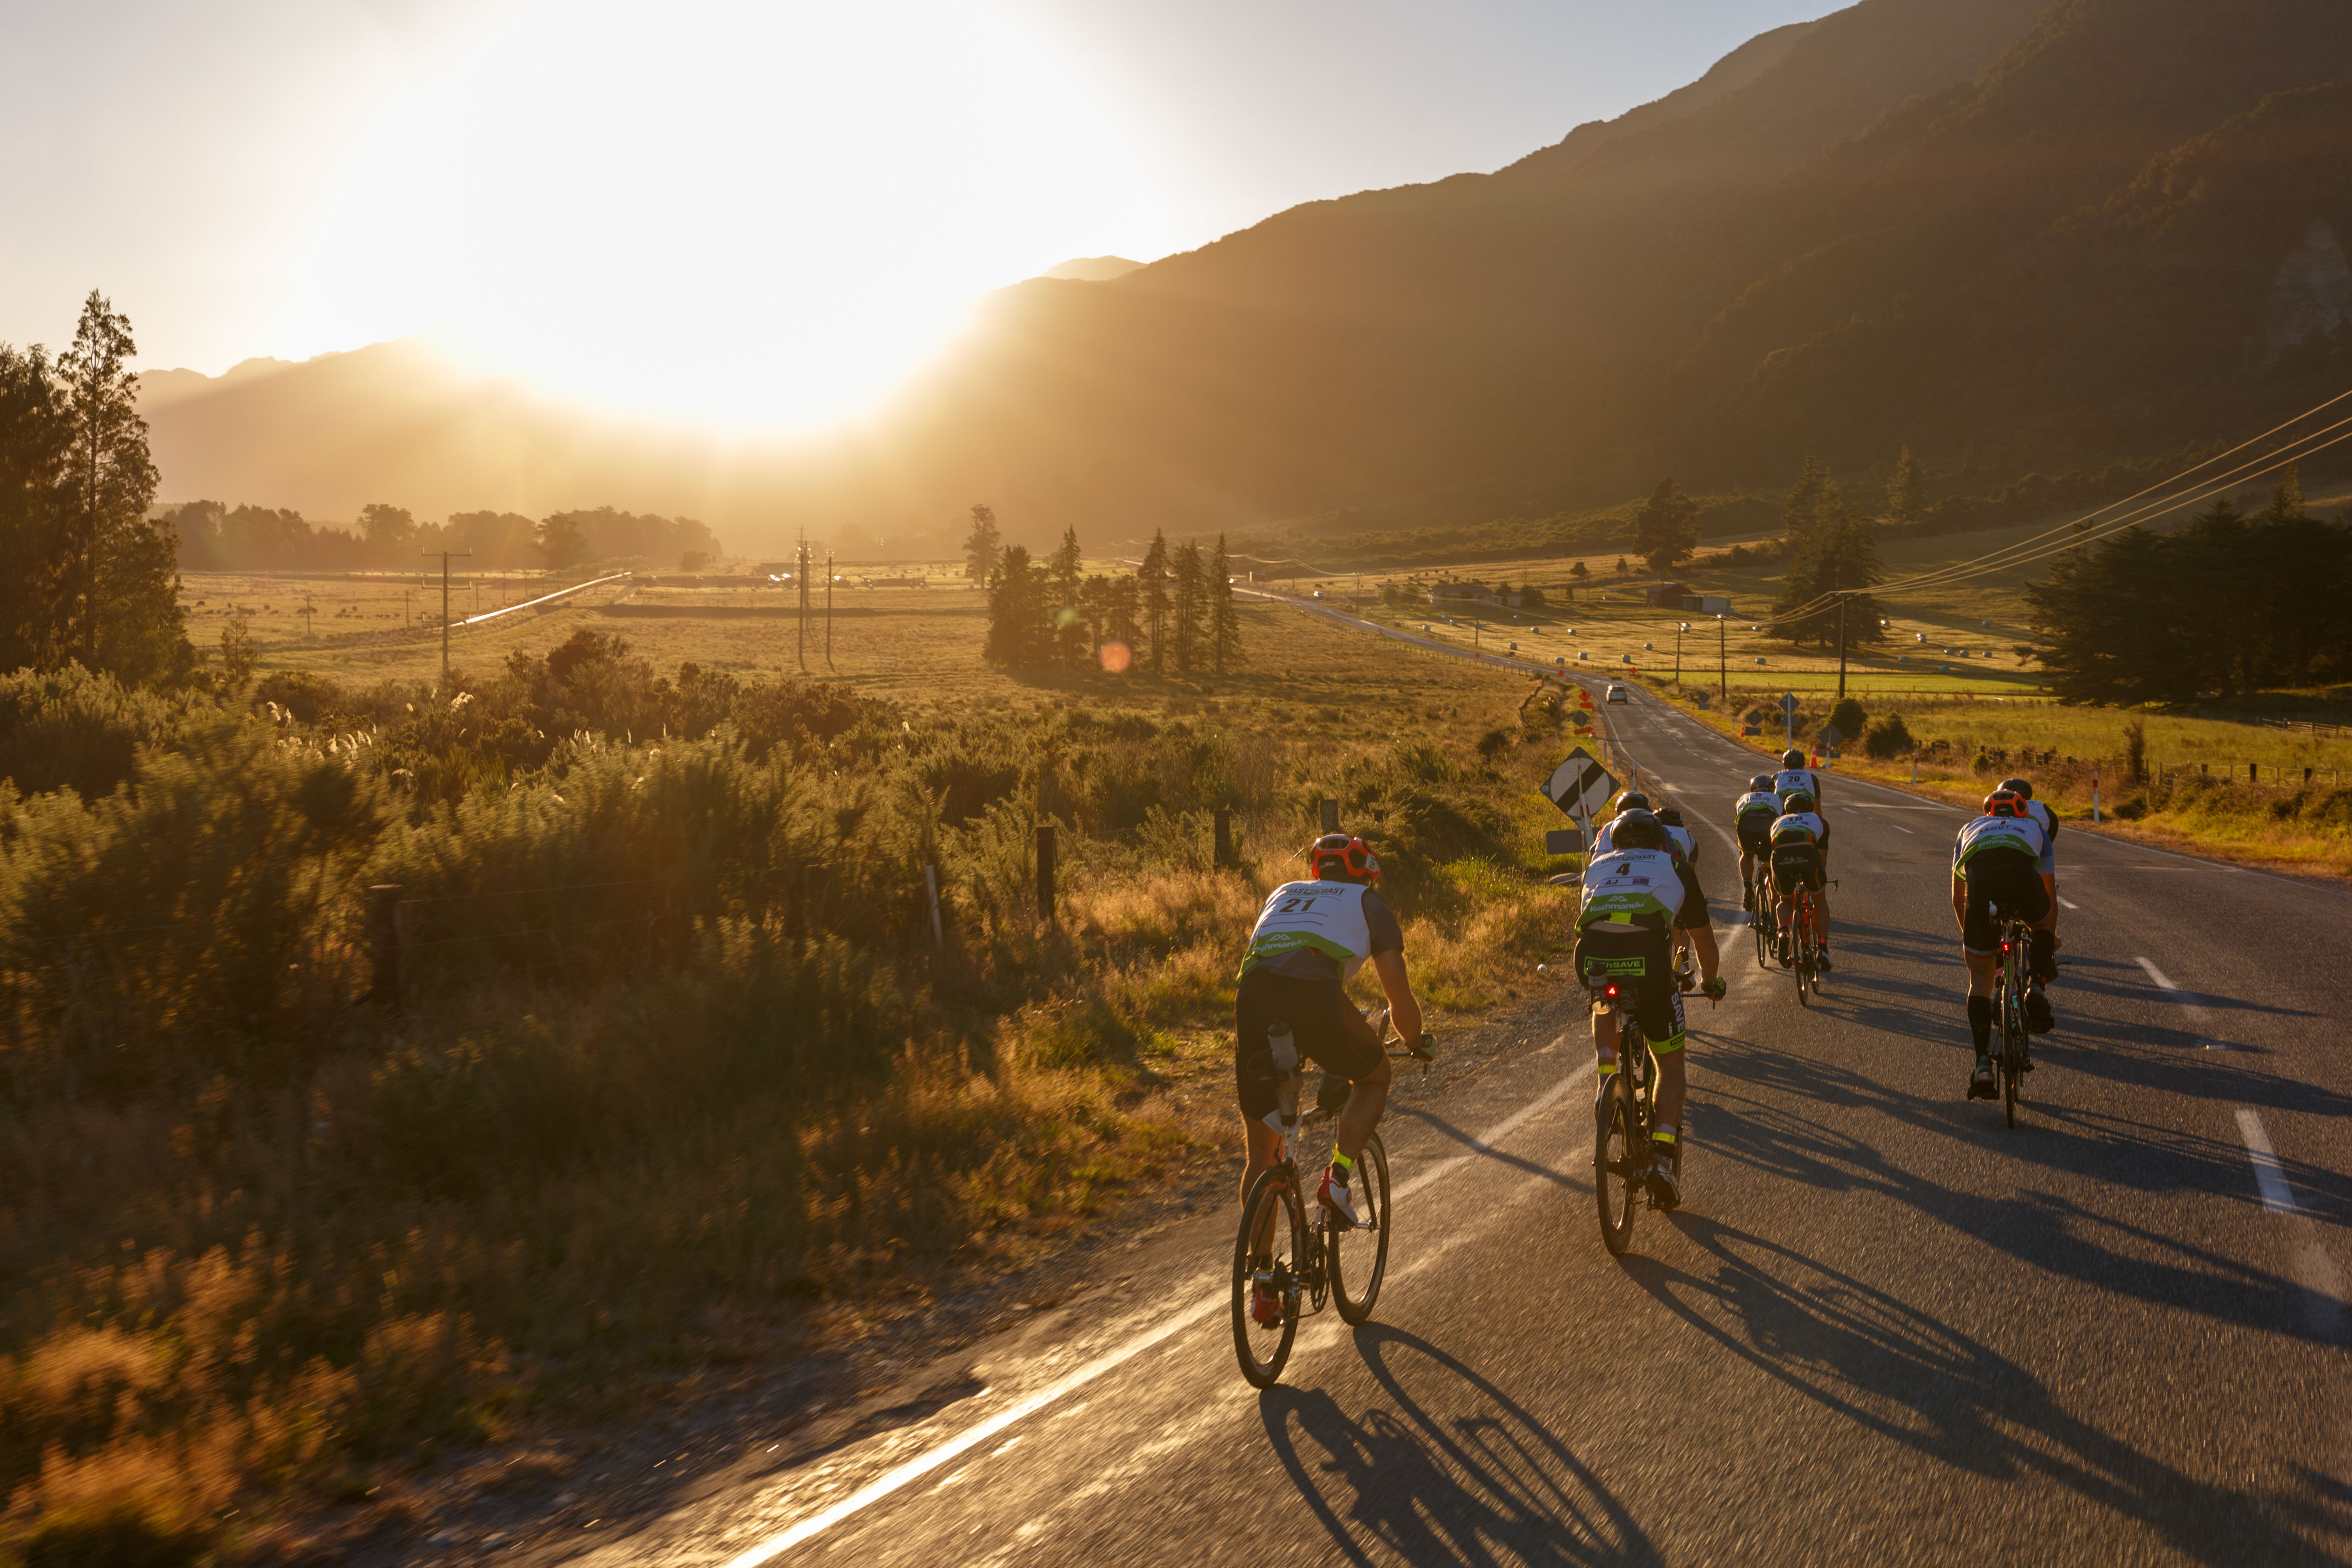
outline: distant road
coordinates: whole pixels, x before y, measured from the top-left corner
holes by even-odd
[[[1234,1213],[1219,1205],[1138,1241],[1077,1295],[921,1369],[875,1400],[906,1423],[710,1496],[579,1560],[603,1564],[1276,1563],[2342,1563],[2352,1559],[2352,1374],[2346,1280],[2352,1250],[2352,1056],[2340,1043],[2352,1006],[2352,900],[2326,889],[2084,835],[2061,841],[2066,971],[2016,1130],[1961,1093],[1969,1059],[1946,868],[1958,810],[1831,774],[1836,966],[1817,1007],[1800,1008],[1785,973],[1756,966],[1739,912],[1725,816],[1755,757],[1639,690],[1612,718],[1620,747],[1696,826],[1733,992],[1720,1008],[1694,1005],[1688,1202],[1671,1219],[1645,1210],[1622,1262],[1599,1243],[1590,1189],[1591,1070],[1581,1002],[1562,994],[1532,1009],[1476,1070],[1403,1081],[1387,1128],[1400,1194],[1391,1268],[1374,1323],[1351,1332],[1329,1314],[1309,1322],[1280,1387],[1261,1396],[1235,1371],[1223,1290]]]

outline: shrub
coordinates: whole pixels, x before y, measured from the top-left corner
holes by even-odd
[[[1864,738],[1864,751],[1872,759],[1884,760],[1909,754],[1916,749],[1916,743],[1899,712],[1883,720],[1869,729]]]
[[[1839,701],[1830,712],[1828,722],[1835,727],[1849,742],[1864,738],[1868,719],[1867,713],[1858,700],[1853,698],[1847,698]]]
[[[23,669],[0,679],[0,775],[28,795],[70,787],[87,800],[107,795],[131,775],[139,747],[171,745],[196,709],[188,700],[121,686],[111,674],[88,672],[77,664],[49,673]]]

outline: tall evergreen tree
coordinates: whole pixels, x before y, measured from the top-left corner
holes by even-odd
[[[1813,526],[1823,490],[1831,482],[1827,468],[1818,458],[1809,455],[1804,459],[1800,479],[1784,502],[1784,526],[1788,538],[1793,542],[1802,538]]]
[[[0,670],[54,667],[68,656],[58,644],[56,610],[65,587],[58,538],[67,433],[58,386],[46,353],[37,346],[22,353],[0,343]]]
[[[1695,553],[1698,539],[1696,522],[1698,509],[1671,477],[1661,481],[1635,520],[1634,544],[1652,572],[1662,575]]]
[[[1231,578],[1231,567],[1225,536],[1220,533],[1210,564],[1209,585],[1211,599],[1211,644],[1214,674],[1225,675],[1229,665],[1237,666],[1244,660]]]
[[[963,546],[969,581],[985,585],[992,579],[1001,549],[1002,538],[993,509],[985,503],[976,503],[971,509],[971,527]]]
[[[1001,551],[986,585],[988,623],[982,656],[990,662],[1010,668],[1034,668],[1047,662],[1052,649],[1044,572],[1033,563],[1026,547],[1016,544]]]
[[[1154,674],[1164,673],[1169,611],[1171,605],[1169,584],[1170,552],[1162,531],[1158,530],[1136,574],[1139,616],[1150,645],[1150,664]]]
[[[1210,596],[1202,554],[1196,543],[1189,541],[1174,549],[1171,573],[1176,658],[1180,672],[1191,674],[1203,640],[1209,632]]]
[[[136,352],[128,320],[94,289],[84,303],[72,346],[56,362],[66,434],[58,546],[68,577],[58,601],[61,643],[88,668],[110,672],[128,684],[184,679],[194,662],[179,599],[175,533],[148,518],[159,478],[148,447],[146,424],[137,412],[138,380],[129,363]]]
[[[1908,523],[1919,521],[1924,515],[1927,504],[1926,484],[1920,466],[1907,445],[1901,448],[1894,475],[1889,483],[1887,498],[1889,521],[1896,523]]]
[[[1055,660],[1069,668],[1082,668],[1087,660],[1089,643],[1088,630],[1081,601],[1083,556],[1073,527],[1067,527],[1061,543],[1048,560],[1045,571],[1054,631]]]
[[[1773,635],[1796,643],[1814,639],[1833,649],[1840,635],[1842,605],[1846,647],[1853,647],[1884,640],[1879,607],[1867,590],[1885,578],[1869,526],[1850,516],[1838,486],[1823,475],[1809,524],[1796,536],[1789,572],[1774,608]]]
[[[2281,475],[2270,501],[2257,517],[2261,522],[2276,523],[2300,520],[2305,516],[2305,501],[2299,477],[2299,464],[2290,464]]]

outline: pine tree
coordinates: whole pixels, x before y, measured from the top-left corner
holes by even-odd
[[[986,586],[988,620],[983,656],[988,661],[1008,668],[1034,668],[1045,662],[1050,656],[1051,637],[1045,605],[1045,573],[1033,563],[1026,548],[1017,544],[1001,551]]]
[[[1240,628],[1232,585],[1230,562],[1225,537],[1221,532],[1209,566],[1209,587],[1211,598],[1211,643],[1213,672],[1222,678],[1230,667],[1242,664],[1245,658],[1241,642]]]
[[[68,576],[59,604],[63,644],[89,668],[107,670],[128,684],[184,679],[194,663],[179,600],[175,533],[148,519],[159,478],[148,447],[146,422],[135,412],[139,381],[129,362],[137,353],[128,321],[94,289],[84,303],[73,344],[57,363],[66,435],[58,549]]]
[[[1866,590],[1885,579],[1869,527],[1850,516],[1839,488],[1824,475],[1815,498],[1813,512],[1791,546],[1790,569],[1774,608],[1773,635],[1795,643],[1813,638],[1832,648],[1840,634],[1841,602],[1843,607],[1844,638],[1849,647],[1884,640],[1878,605]]]
[[[1136,574],[1139,616],[1150,643],[1150,665],[1154,674],[1164,673],[1167,623],[1171,604],[1169,586],[1170,552],[1162,531],[1155,531],[1154,538]]]
[[[1191,674],[1203,637],[1209,631],[1210,598],[1202,558],[1197,544],[1188,541],[1173,551],[1173,602],[1175,626],[1175,649],[1180,673]]]
[[[1062,543],[1048,560],[1045,571],[1047,592],[1052,601],[1047,609],[1053,624],[1056,661],[1069,668],[1083,668],[1088,654],[1088,637],[1081,600],[1083,556],[1073,527],[1066,527]]]
[[[22,353],[0,343],[0,669],[55,667],[68,656],[59,643],[57,612],[67,582],[58,569],[62,555],[58,539],[67,434],[57,383],[45,352],[37,346]]]
[[[2305,515],[2306,503],[2299,478],[2299,464],[2290,464],[2281,475],[2271,500],[2255,518],[2262,522],[2284,522],[2303,519]]]
[[[1801,539],[1812,526],[1823,489],[1831,483],[1826,468],[1819,459],[1809,455],[1804,459],[1800,479],[1790,494],[1784,505],[1784,526],[1788,538],[1792,542]]]
[[[969,581],[985,585],[992,579],[1001,550],[1001,534],[993,510],[984,503],[976,503],[971,508],[971,528],[963,547]]]
[[[1661,481],[1635,520],[1634,546],[1653,573],[1663,575],[1694,553],[1697,542],[1697,508],[1671,477]]]
[[[1927,504],[1926,484],[1920,466],[1907,445],[1900,449],[1895,474],[1888,487],[1888,519],[1895,523],[1915,523],[1924,516]]]

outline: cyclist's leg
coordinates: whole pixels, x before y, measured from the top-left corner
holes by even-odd
[[[1279,1012],[1272,993],[1278,988],[1265,983],[1245,980],[1237,992],[1235,1019],[1237,1101],[1244,1128],[1245,1160],[1239,1194],[1243,1204],[1258,1177],[1280,1160],[1282,1135],[1265,1122],[1264,1117],[1276,1108],[1272,1060],[1264,1045],[1267,1027]]]
[[[1381,1119],[1391,1078],[1391,1063],[1377,1034],[1335,984],[1331,989],[1337,1000],[1337,1015],[1326,1037],[1317,1042],[1314,1058],[1328,1070],[1339,1072],[1350,1080],[1351,1090],[1335,1122],[1335,1150],[1352,1165]]]
[[[1825,855],[1818,855],[1815,859],[1812,884],[1813,927],[1817,943],[1825,948],[1828,942],[1829,931],[1829,916],[1827,905],[1827,870]]]
[[[1994,1023],[1994,979],[1999,959],[2000,935],[1983,889],[1979,881],[1970,881],[1962,932],[1963,954],[1969,975],[1967,1010],[1975,1056],[1970,1091],[1981,1097],[1989,1093],[1991,1082],[1991,1035]]]
[[[1686,1092],[1685,1023],[1681,994],[1670,984],[1654,991],[1645,989],[1642,998],[1643,1029],[1651,1037],[1651,1049],[1659,1068],[1655,1102],[1657,1120],[1663,1133],[1672,1133],[1680,1128]]]

